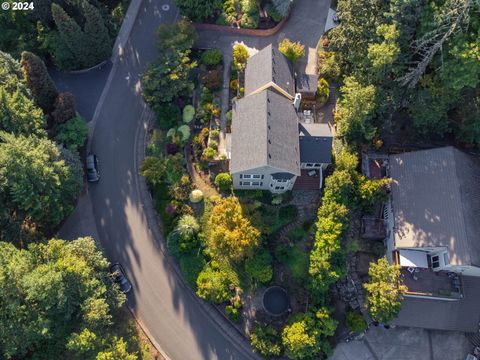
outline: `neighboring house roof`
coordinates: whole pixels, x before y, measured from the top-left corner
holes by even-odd
[[[480,266],[480,242],[477,237],[480,230],[480,201],[478,189],[480,182],[480,160],[472,157],[452,147],[445,147],[435,149],[412,152],[390,156],[390,172],[392,180],[392,201],[395,223],[395,248],[424,247],[439,247],[444,246],[448,247],[450,265],[473,265]]]
[[[301,74],[296,76],[296,91],[300,93],[314,93],[317,91],[318,77],[320,76],[316,75]]]
[[[269,45],[248,59],[245,72],[245,94],[246,96],[258,90],[263,88],[270,83],[274,83],[282,89],[292,97],[295,95],[295,83],[291,64],[288,59],[273,46]]]
[[[298,119],[292,101],[270,90],[266,90],[259,93],[247,96],[235,102],[233,106],[232,133],[232,155],[230,166],[231,173],[236,173],[264,166],[269,166],[296,175],[300,175],[300,165],[298,127]]]
[[[329,127],[327,124],[312,123],[314,124],[299,123],[300,159],[301,163],[332,163],[332,148],[333,136]]]
[[[439,300],[428,298],[417,298],[405,297],[402,303],[400,312],[397,318],[392,321],[393,324],[401,326],[415,327],[444,330],[470,332],[477,332],[480,319],[480,308],[479,304],[480,294],[480,277],[463,276],[462,281],[464,298],[459,300],[451,301]]]

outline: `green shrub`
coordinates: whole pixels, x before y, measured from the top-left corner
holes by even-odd
[[[156,107],[156,122],[160,128],[166,130],[171,128],[177,125],[180,121],[180,115],[181,117],[180,109],[176,105],[172,104],[163,104]]]
[[[244,70],[248,59],[250,55],[249,54],[247,49],[244,45],[240,44],[235,44],[233,48],[233,60],[232,65],[237,71],[240,70]]]
[[[66,148],[73,152],[78,152],[84,146],[88,136],[88,127],[84,119],[79,116],[73,118],[58,126],[57,131],[56,139],[59,143],[63,144]]]
[[[218,189],[223,192],[227,192],[231,191],[232,183],[232,179],[229,173],[220,173],[216,175],[214,182]]]
[[[222,61],[223,56],[221,51],[217,49],[211,49],[204,51],[201,56],[201,63],[207,66],[208,67],[214,67],[220,64]]]
[[[360,333],[367,329],[367,324],[362,314],[357,312],[352,311],[348,311],[346,315],[346,318],[347,326],[351,332]]]
[[[228,263],[219,263],[212,261],[211,263],[206,265],[200,273],[196,281],[197,287],[197,295],[205,300],[216,303],[221,303],[226,301],[231,297],[232,293],[231,287],[239,286],[239,280],[237,275]]]
[[[320,76],[330,79],[334,80],[338,80],[340,76],[341,72],[340,66],[337,60],[334,52],[327,52],[320,50],[318,55],[319,71]]]
[[[213,140],[217,140],[219,139],[220,131],[218,129],[214,129],[210,131],[210,136]]]
[[[209,145],[209,147],[214,148],[212,149],[218,150],[218,142],[215,140],[210,140]]]
[[[217,150],[211,147],[208,147],[204,149],[202,153],[202,157],[206,159],[207,160],[213,160],[217,154],[218,153]]]
[[[285,38],[279,43],[278,48],[280,52],[284,55],[294,64],[295,64],[297,60],[304,56],[305,56],[305,49],[304,45],[299,42],[293,42],[287,38]]]
[[[272,4],[268,4],[270,5],[267,5],[267,12],[270,17],[276,22],[280,22],[284,17]]]
[[[245,264],[245,271],[252,282],[256,283],[257,282],[264,284],[268,284],[271,280],[273,275],[272,262],[272,258],[269,252],[265,250],[258,250],[254,252],[252,257],[246,259]]]
[[[282,352],[282,348],[281,339],[279,334],[275,328],[271,325],[266,325],[260,324],[255,327],[250,335],[250,340],[253,350],[261,355],[266,358],[275,357],[280,356]]]
[[[240,309],[238,309],[235,307],[231,305],[227,305],[225,309],[225,312],[229,319],[236,323],[240,322],[241,318],[241,314]]]
[[[191,105],[186,105],[183,110],[182,119],[184,123],[190,123],[193,119],[195,114],[195,110],[193,106]]]
[[[321,106],[327,103],[328,99],[330,95],[330,90],[329,83],[324,78],[320,78],[318,81],[317,88],[317,100],[319,101],[320,105]]]

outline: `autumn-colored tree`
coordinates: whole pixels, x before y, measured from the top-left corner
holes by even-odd
[[[397,315],[400,310],[401,302],[403,298],[403,293],[407,291],[407,287],[401,283],[400,276],[400,266],[388,263],[387,259],[384,257],[375,262],[370,263],[369,274],[370,280],[364,286],[367,292],[367,305],[372,316],[381,323],[388,323]]]
[[[25,80],[38,106],[43,110],[45,114],[49,114],[53,110],[55,101],[58,95],[57,90],[42,60],[34,54],[30,52],[24,51],[21,55],[21,63],[23,70]]]
[[[208,227],[206,233],[206,244],[209,250],[219,258],[225,257],[235,261],[239,261],[252,253],[254,248],[258,246],[260,239],[260,233],[256,228],[252,226],[249,220],[244,214],[238,198],[234,197],[227,197],[219,200],[212,209],[208,222]]]
[[[76,116],[75,101],[74,95],[69,92],[61,92],[55,101],[54,107],[54,111],[52,113],[53,121],[55,125],[59,125]]]

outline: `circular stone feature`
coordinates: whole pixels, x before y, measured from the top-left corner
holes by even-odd
[[[263,306],[265,311],[270,315],[275,316],[279,316],[283,314],[288,311],[289,307],[289,299],[286,290],[279,286],[273,286],[266,289],[263,296]]]

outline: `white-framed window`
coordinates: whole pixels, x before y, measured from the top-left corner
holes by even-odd
[[[313,167],[321,167],[321,164],[317,163],[313,165],[315,166]]]
[[[431,257],[432,267],[434,269],[439,268],[440,266],[440,259],[438,255],[435,255]]]
[[[261,175],[256,174],[251,176],[253,177],[251,178],[256,179],[260,179],[261,177]]]
[[[250,179],[252,176],[249,174],[244,174],[243,177],[245,179]]]
[[[250,186],[251,184],[251,182],[247,181],[248,182],[243,182],[243,185],[246,186]]]

